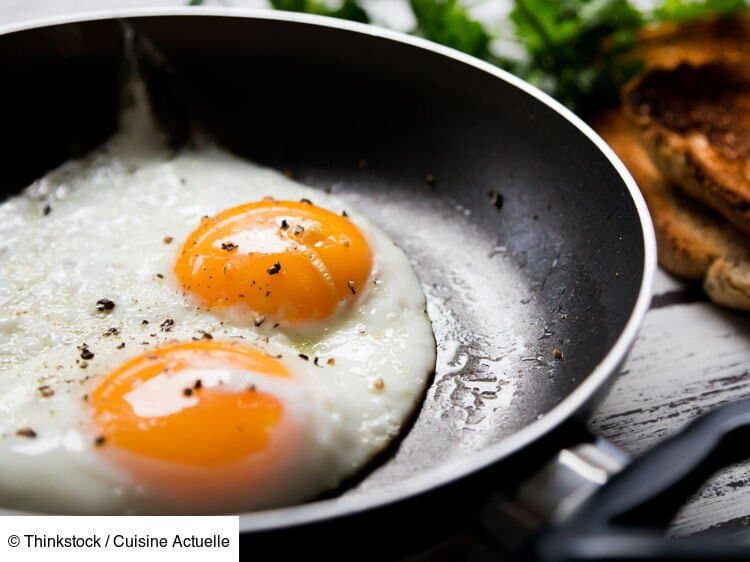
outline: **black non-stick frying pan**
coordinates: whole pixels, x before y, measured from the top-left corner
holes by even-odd
[[[292,171],[297,180],[335,193],[364,212],[406,250],[423,284],[439,350],[436,376],[407,435],[365,473],[332,494],[304,505],[241,515],[243,544],[256,559],[325,548],[327,558],[377,559],[410,552],[424,539],[481,527],[486,544],[493,544],[508,509],[531,497],[551,499],[550,510],[568,519],[534,541],[536,555],[564,559],[598,559],[602,549],[637,558],[640,552],[669,554],[682,547],[613,526],[653,497],[643,524],[665,525],[674,505],[661,493],[704,469],[710,440],[702,439],[702,448],[676,441],[625,471],[581,506],[560,510],[587,481],[590,489],[617,468],[599,447],[573,447],[589,439],[576,422],[601,395],[633,341],[648,304],[655,265],[655,243],[646,207],[633,181],[608,147],[579,119],[539,91],[497,68],[436,44],[376,28],[323,18],[281,13],[207,9],[173,9],[84,16],[5,29],[0,37],[1,190],[11,195],[56,164],[96,146],[114,130],[123,47],[122,18],[165,56],[175,83],[152,75],[152,93],[162,116],[177,132],[184,111],[233,151],[261,164]],[[670,446],[693,452],[694,458],[658,463]],[[553,458],[529,485],[520,484]],[[701,431],[719,435],[710,419]]]

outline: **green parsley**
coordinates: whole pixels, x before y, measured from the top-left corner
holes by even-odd
[[[482,25],[470,17],[467,11],[458,0],[410,0],[410,4],[417,21],[417,32],[426,38],[483,59],[490,58],[489,44],[492,38]]]
[[[704,0],[700,1],[692,0],[663,0],[662,4],[653,12],[653,19],[657,21],[672,21],[683,22],[703,17],[715,15],[728,15],[746,7],[749,3],[745,0]]]
[[[616,99],[618,84],[632,76],[639,66],[632,61],[625,60],[620,56],[631,48],[634,40],[634,32],[644,22],[642,14],[631,6],[628,0],[517,0],[510,16],[518,39],[524,47],[529,57],[527,62],[514,70],[529,81],[541,87],[572,108],[578,110],[592,102],[603,103]]]
[[[323,0],[269,0],[272,7],[276,9],[290,11],[302,12],[339,18],[365,23],[370,21],[366,11],[362,8],[357,0],[343,0],[339,7],[329,7]]]

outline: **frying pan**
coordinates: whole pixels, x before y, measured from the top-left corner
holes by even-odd
[[[332,192],[366,213],[407,252],[423,284],[439,350],[435,378],[406,435],[366,470],[334,492],[304,505],[240,515],[243,545],[256,556],[324,552],[328,558],[380,559],[412,553],[426,541],[479,528],[482,543],[493,548],[503,526],[510,507],[531,503],[518,490],[558,503],[570,500],[572,490],[589,492],[625,460],[586,433],[579,421],[600,398],[629,349],[648,306],[655,265],[655,243],[648,212],[634,182],[609,147],[578,118],[540,91],[496,67],[424,40],[368,26],[319,17],[278,12],[175,8],[91,14],[41,21],[0,30],[2,169],[0,188],[7,197],[50,168],[97,145],[114,131],[123,48],[122,20],[162,52],[170,70],[148,76],[154,104],[169,129],[180,136],[180,115],[187,112],[229,149],[256,162],[292,172],[299,181]],[[535,557],[591,560],[591,548],[617,544],[628,556],[632,530],[613,529],[614,519],[669,490],[682,492],[686,475],[645,457],[602,489],[565,512],[566,519],[532,541]],[[706,431],[719,441],[727,415],[737,423],[738,410],[704,423],[702,448],[690,470],[712,451]],[[661,539],[639,534],[640,545],[671,552]],[[665,526],[672,504],[660,511]]]

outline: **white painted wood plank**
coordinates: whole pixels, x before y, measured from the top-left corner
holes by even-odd
[[[651,311],[627,363],[609,395],[593,416],[591,424],[595,430],[633,454],[641,453],[677,431],[696,416],[726,402],[750,396],[750,318],[737,313],[722,310],[708,303],[696,303],[687,305],[676,305]],[[727,521],[750,515],[750,468],[745,465],[725,472],[702,490],[698,497],[678,516],[673,529],[678,533],[694,533]]]
[[[658,295],[685,289],[685,284],[680,280],[671,274],[659,268],[656,275],[654,283],[653,292],[654,295]]]
[[[3,0],[0,4],[0,24],[11,23],[58,15],[117,9],[148,7],[183,6],[188,5],[188,0],[84,0]],[[249,8],[264,8],[268,6],[267,0],[232,0],[228,2],[220,0],[204,0],[204,6],[225,6]]]

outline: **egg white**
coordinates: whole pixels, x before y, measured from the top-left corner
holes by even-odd
[[[105,514],[235,512],[278,506],[305,500],[333,487],[365,465],[396,436],[421,399],[435,364],[435,344],[420,284],[404,253],[381,231],[335,197],[299,184],[276,172],[245,161],[212,146],[172,153],[164,147],[147,112],[142,107],[131,110],[120,133],[88,157],[61,166],[0,207],[0,507],[47,512]],[[101,378],[129,358],[166,342],[202,337],[204,331],[217,339],[248,342],[280,355],[300,388],[291,393],[306,399],[283,398],[286,409],[303,419],[309,435],[295,462],[279,467],[277,477],[261,490],[250,490],[219,500],[176,497],[144,485],[134,475],[105,459],[94,443],[96,433],[85,397]],[[179,288],[171,269],[181,243],[204,216],[266,196],[293,201],[303,198],[338,213],[345,210],[367,237],[375,259],[372,277],[351,309],[311,330],[291,334],[267,325],[257,328],[242,318],[203,311]],[[112,311],[97,311],[96,302],[106,297],[116,304]],[[82,360],[80,347],[85,344],[95,357]],[[29,427],[37,434],[34,438],[16,433]],[[118,333],[105,335],[113,327]]]

